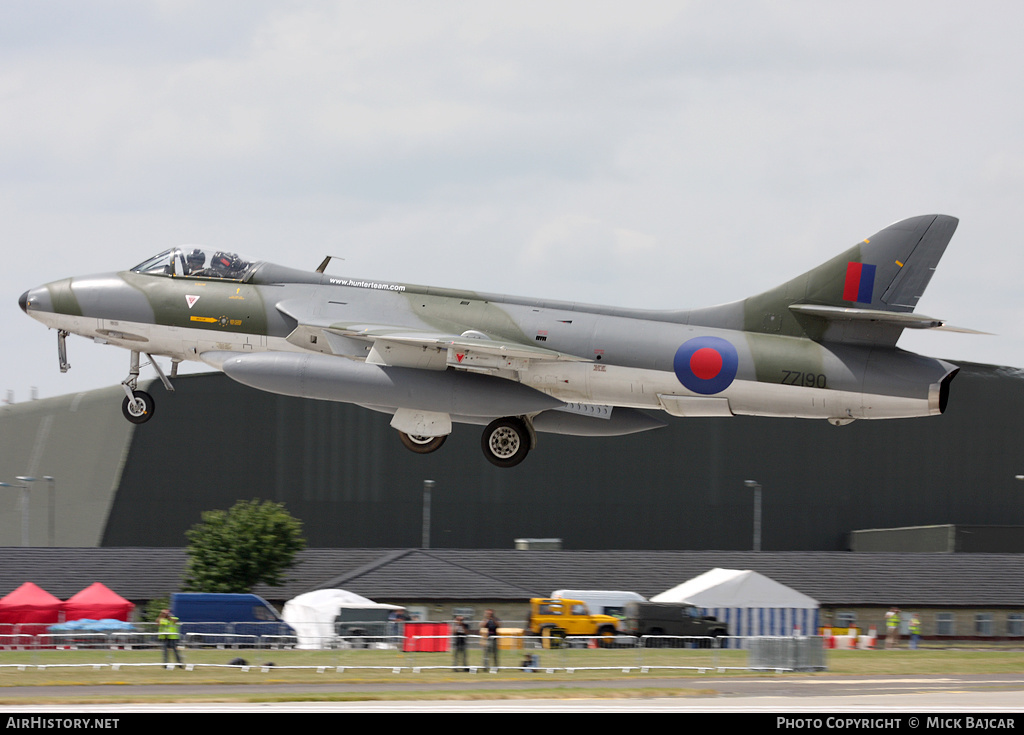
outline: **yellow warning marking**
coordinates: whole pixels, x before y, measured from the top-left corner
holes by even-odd
[[[898,266],[902,268],[904,264],[898,260],[895,261]]]
[[[208,323],[216,323],[219,319],[209,317],[191,316],[189,320],[194,321]]]

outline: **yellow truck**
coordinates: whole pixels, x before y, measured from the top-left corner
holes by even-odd
[[[530,602],[530,613],[526,627],[532,634],[542,636],[545,647],[560,647],[567,636],[594,636],[600,646],[609,646],[613,645],[616,637],[620,632],[620,620],[609,615],[591,614],[585,602],[579,600],[556,598],[532,598]]]

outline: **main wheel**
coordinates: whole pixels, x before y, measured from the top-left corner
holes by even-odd
[[[412,435],[399,431],[400,440],[406,448],[415,453],[424,454],[434,452],[442,446],[447,438],[447,435],[431,437]]]
[[[134,400],[129,400],[126,395],[123,401],[122,406],[122,411],[125,418],[129,421],[136,424],[142,424],[149,420],[153,415],[155,408],[155,402],[151,395],[143,391],[133,391]]]
[[[526,425],[521,419],[513,417],[497,419],[489,424],[484,431],[482,437],[482,449],[485,456],[491,463],[499,467],[512,467],[523,461],[528,453],[530,438]]]

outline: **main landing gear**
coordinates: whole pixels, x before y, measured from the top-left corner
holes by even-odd
[[[122,413],[127,420],[135,424],[142,424],[148,421],[152,417],[155,410],[155,401],[149,393],[137,389],[137,384],[140,371],[140,353],[132,350],[130,360],[130,371],[128,377],[121,383],[126,395],[122,403]],[[167,392],[173,392],[174,389],[168,378],[151,355],[147,353],[150,363],[158,374]],[[176,376],[177,362],[173,362],[172,367],[172,376]]]
[[[447,435],[432,437],[412,435],[399,431],[400,440],[406,448],[415,453],[422,454],[426,454],[434,452],[442,446],[447,438]]]
[[[512,467],[522,462],[528,453],[533,443],[531,433],[525,421],[517,417],[507,417],[494,420],[487,426],[482,435],[481,442],[482,451],[487,459],[494,465],[504,468]]]
[[[492,421],[483,432],[481,439],[481,447],[486,460],[499,467],[506,468],[515,466],[522,462],[536,442],[534,433],[528,419],[517,417],[504,417]],[[441,447],[447,439],[447,435],[433,437],[412,435],[399,431],[400,439],[405,447],[418,454],[427,454],[435,451]]]

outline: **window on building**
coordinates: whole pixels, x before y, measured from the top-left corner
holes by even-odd
[[[954,615],[951,613],[936,613],[936,634],[939,636],[951,636],[955,635]]]
[[[993,633],[993,617],[991,613],[976,613],[974,619],[974,634],[977,636],[991,636]]]
[[[1024,636],[1024,614],[1020,613],[1009,613],[1007,617],[1007,636]]]

